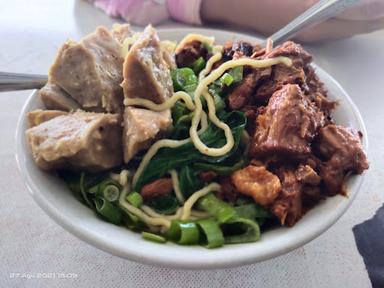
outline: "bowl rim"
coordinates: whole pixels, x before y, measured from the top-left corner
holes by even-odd
[[[213,269],[233,267],[259,262],[285,254],[313,240],[330,228],[346,211],[350,206],[356,197],[365,178],[365,174],[353,176],[357,179],[353,187],[356,191],[348,200],[341,203],[328,220],[316,225],[316,229],[313,228],[310,233],[300,237],[300,240],[290,241],[278,249],[257,255],[247,254],[243,254],[239,256],[232,255],[234,258],[221,262],[210,261],[204,262],[199,259],[192,259],[182,260],[159,254],[155,255],[146,255],[141,252],[134,249],[126,249],[123,251],[117,247],[113,247],[113,241],[107,241],[93,230],[87,230],[58,209],[39,192],[39,188],[24,165],[23,160],[23,155],[30,152],[25,150],[20,140],[23,139],[25,131],[22,131],[23,124],[26,119],[25,115],[29,111],[38,91],[34,90],[30,95],[24,104],[19,116],[16,128],[16,151],[15,155],[18,169],[24,184],[35,201],[46,214],[66,230],[80,239],[104,251],[119,257],[147,264],[172,268],[191,269]],[[364,134],[362,144],[366,152],[368,149],[368,138],[364,122],[360,113],[356,106],[344,89],[332,76],[316,65],[312,64],[317,70],[328,77],[327,81],[331,81],[334,86],[343,94],[343,98],[349,105],[360,127],[356,127]],[[159,32],[166,33],[179,32],[188,33],[197,31],[201,33],[232,33],[237,36],[243,36],[256,39],[258,37],[242,33],[215,29],[195,28],[173,28],[169,29],[158,29]],[[128,233],[136,233],[131,231],[127,229]],[[156,242],[152,245],[159,245]]]

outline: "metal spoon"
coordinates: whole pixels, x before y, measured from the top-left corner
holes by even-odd
[[[281,29],[269,37],[275,45],[289,39],[302,29],[328,19],[361,0],[321,0],[312,6]],[[48,80],[48,76],[44,75],[11,73],[7,72],[0,72],[0,92],[4,91],[38,89],[44,86]],[[266,42],[264,42],[262,46],[266,46]]]

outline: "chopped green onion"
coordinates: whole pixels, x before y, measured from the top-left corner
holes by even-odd
[[[197,75],[205,68],[206,64],[206,63],[203,57],[200,57],[192,64],[192,68],[195,74]]]
[[[204,233],[207,242],[205,246],[208,248],[214,248],[221,247],[224,243],[224,237],[222,232],[218,224],[215,220],[211,219],[202,219],[204,220],[199,220],[197,223],[198,225]]]
[[[185,67],[183,68],[175,69],[171,71],[171,74],[173,82],[174,90],[177,91],[181,91],[192,92],[196,88],[198,81],[196,76],[191,68]]]
[[[270,218],[271,216],[270,212],[258,205],[253,203],[249,203],[251,204],[247,204],[239,206],[234,207],[238,216],[241,218],[246,218],[254,220],[254,219],[259,218]]]
[[[207,50],[208,54],[211,54],[213,51],[213,46],[205,42],[202,43],[204,48]]]
[[[132,192],[127,195],[126,200],[132,205],[136,207],[140,207],[142,205],[143,201],[143,199],[141,195],[137,192]]]
[[[99,191],[99,185],[96,185],[94,186],[90,188],[89,188],[87,192],[94,195],[98,193]]]
[[[189,221],[185,221],[173,220],[171,223],[171,227],[167,233],[169,238],[179,244],[186,245],[191,245],[198,244],[200,237],[199,229],[198,228],[196,224],[196,223]]]
[[[236,217],[236,212],[232,206],[225,202],[219,199],[211,193],[205,196],[204,196],[198,201],[197,206],[200,209],[210,213],[212,215],[217,219],[219,223],[224,223],[235,217]]]
[[[220,78],[219,81],[221,86],[229,86],[233,83],[234,79],[232,75],[228,73],[224,73]]]
[[[122,214],[118,207],[115,206],[108,201],[101,197],[96,197],[94,200],[96,208],[97,213],[101,215],[107,221],[117,225],[121,223],[122,219]]]
[[[231,69],[230,69],[228,73],[233,77],[233,84],[237,83],[241,81],[242,81],[243,77],[243,66],[238,66]]]
[[[85,174],[86,173],[82,172],[80,178],[80,191],[83,198],[86,203],[90,208],[94,209],[94,205],[92,203],[87,194],[85,186]]]
[[[225,244],[232,244],[252,242],[258,241],[260,238],[260,229],[258,224],[254,221],[249,219],[241,218],[237,218],[229,221],[222,226],[225,226],[224,230],[228,230],[232,229],[236,230],[236,234],[235,232],[225,236]],[[240,233],[237,231],[240,230]]]
[[[153,233],[145,232],[145,231],[141,233],[143,239],[159,243],[165,243],[167,241],[165,237]]]
[[[195,91],[197,87],[197,84],[192,84],[184,86],[183,90],[188,93],[191,93]]]
[[[120,191],[118,187],[114,185],[109,185],[105,186],[102,192],[103,195],[106,200],[110,202],[114,202],[118,200],[120,193]]]

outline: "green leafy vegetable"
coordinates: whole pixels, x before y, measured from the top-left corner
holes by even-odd
[[[187,198],[197,191],[203,187],[203,185],[202,181],[198,178],[198,172],[187,165],[181,168],[179,174],[179,183],[180,189],[182,192],[185,198]]]
[[[172,115],[173,123],[175,126],[180,119],[180,118],[186,115],[188,115],[190,114],[190,110],[185,106],[185,104],[179,101],[178,100],[172,108]]]
[[[228,124],[232,131],[235,142],[233,149],[225,155],[218,157],[213,157],[201,154],[194,146],[192,142],[187,143],[177,148],[163,148],[159,150],[157,154],[153,157],[148,165],[141,175],[136,184],[133,190],[140,191],[143,185],[162,177],[169,171],[173,169],[178,169],[189,164],[194,162],[221,163],[226,159],[236,152],[239,146],[240,138],[246,123],[246,118],[242,112],[234,111],[229,113],[223,112],[218,115],[220,119]],[[210,147],[221,147],[226,144],[226,139],[222,130],[210,123],[207,129],[200,137],[203,142]]]
[[[191,125],[191,121],[193,117],[193,113],[190,113],[180,117],[177,121],[174,121],[174,126],[171,137],[173,139],[184,139],[188,137],[189,137],[189,130]]]
[[[196,169],[200,171],[213,171],[217,173],[219,175],[225,176],[230,174],[235,171],[240,169],[245,166],[246,162],[245,158],[241,157],[237,162],[233,163],[235,160],[231,159],[229,159],[233,161],[232,164],[226,162],[232,162],[227,160],[225,162],[227,163],[218,163],[220,164],[212,163],[194,163],[193,166]]]
[[[171,214],[175,213],[175,212],[179,206],[179,205],[178,201],[176,197],[172,195],[167,195],[163,196],[158,196],[151,199],[146,202],[146,204],[154,209],[159,213],[164,214]]]

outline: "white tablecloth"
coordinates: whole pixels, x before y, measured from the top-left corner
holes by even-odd
[[[79,240],[52,221],[34,202],[23,185],[17,170],[14,155],[14,135],[19,112],[30,91],[4,93],[0,94],[0,191],[0,287],[212,287],[371,287],[364,263],[357,250],[351,228],[355,225],[372,216],[383,201],[384,167],[384,111],[383,107],[384,59],[384,30],[373,34],[330,43],[319,44],[307,47],[313,54],[317,63],[335,77],[349,93],[359,108],[367,126],[369,139],[369,155],[371,166],[360,194],[348,211],[332,228],[312,242],[288,254],[262,263],[231,269],[208,271],[177,270],[148,266],[111,256]],[[15,0],[0,2],[0,71],[45,73],[53,59],[57,49],[67,38],[77,39],[93,30],[99,24],[110,25],[115,22],[83,1]]]

